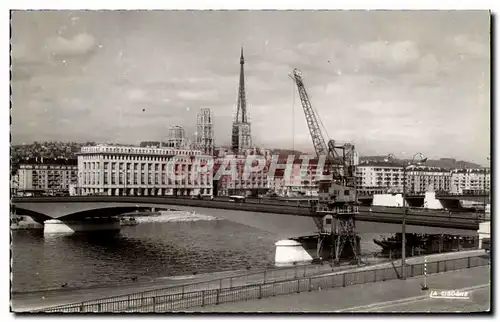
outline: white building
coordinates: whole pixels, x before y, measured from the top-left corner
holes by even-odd
[[[370,161],[359,164],[356,168],[356,185],[359,190],[360,194],[386,193],[389,190],[396,192],[402,192],[404,183],[403,168],[399,165],[388,162],[374,162]]]
[[[454,193],[481,192],[489,192],[491,183],[490,178],[490,169],[457,169],[452,171],[451,172],[451,192]]]
[[[97,145],[99,146],[83,147],[78,155],[78,189],[82,194],[131,195],[212,195],[212,172],[201,173],[200,167],[207,163],[212,163],[214,159],[210,156],[204,156],[201,151],[191,150],[181,150],[170,148],[154,148],[132,147]],[[180,156],[183,160],[173,157]]]
[[[17,188],[19,192],[33,190],[37,190],[49,193],[63,192],[65,193],[69,192],[69,186],[77,181],[77,167],[76,160],[72,159],[56,159],[39,158],[24,160],[20,163],[16,178],[17,182]]]
[[[407,180],[408,184],[407,189],[408,192],[418,194],[422,194],[432,189],[431,191],[438,192],[450,192],[451,184],[451,174],[449,170],[437,168],[421,166],[410,166],[407,170]]]

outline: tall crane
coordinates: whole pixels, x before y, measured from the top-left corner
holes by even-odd
[[[313,217],[319,231],[317,251],[317,256],[321,257],[322,249],[324,240],[331,238],[331,257],[338,262],[342,254],[344,245],[348,240],[352,247],[352,254],[356,260],[359,249],[358,237],[355,232],[355,216],[358,212],[355,176],[355,153],[354,146],[350,144],[336,145],[334,140],[329,140],[327,146],[319,125],[320,120],[313,109],[303,82],[302,74],[298,69],[294,69],[290,77],[295,81],[317,157],[326,156],[327,173],[333,178],[330,182],[319,182],[319,202],[313,210],[319,216]]]
[[[329,166],[327,169],[333,177],[335,183],[351,187],[355,186],[354,174],[355,158],[355,153],[354,146],[348,143],[338,146],[334,140],[329,140],[327,145],[323,136],[319,123],[319,118],[316,114],[311,104],[302,79],[302,74],[298,69],[294,69],[290,76],[295,82],[297,86],[299,95],[312,140],[315,151],[318,157],[325,156]]]

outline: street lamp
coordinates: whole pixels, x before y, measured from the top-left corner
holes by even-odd
[[[487,186],[486,185],[487,169],[490,165],[490,157],[487,157],[488,165],[488,167],[485,167],[484,170],[483,186],[484,202],[483,206],[484,208],[484,219],[482,220],[486,220],[486,209],[487,201],[486,190]],[[488,195],[489,195],[489,191],[488,190]],[[487,189],[489,190],[491,189]]]
[[[406,268],[405,270],[406,264],[406,217],[407,211],[406,198],[406,194],[407,166],[415,164],[415,159],[418,155],[421,159],[419,163],[424,163],[427,159],[423,154],[419,152],[414,155],[410,163],[403,163],[403,191],[402,195],[403,203],[403,207],[402,230],[402,271],[401,276],[402,274],[402,279],[406,279]],[[393,154],[389,154],[388,159],[393,158],[391,159],[398,160]]]

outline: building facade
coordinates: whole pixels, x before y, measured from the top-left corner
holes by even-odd
[[[269,189],[269,181],[267,175],[269,168],[269,163],[271,159],[271,155],[269,151],[261,149],[250,149],[244,150],[239,154],[233,154],[230,149],[219,148],[216,152],[217,154],[214,166],[214,173],[220,173],[218,180],[217,194],[221,196],[236,195],[255,195],[266,193]],[[266,161],[264,167],[258,171],[250,171],[245,175],[245,168],[247,165],[247,158],[254,155],[263,157]],[[235,167],[234,171],[231,167]]]
[[[458,169],[451,171],[451,189],[450,189],[452,193],[471,193],[478,192],[476,193],[488,192],[490,191],[491,179],[490,169]]]
[[[427,191],[432,191],[437,192],[446,193],[450,192],[451,184],[451,174],[449,170],[444,169],[421,166],[412,167],[410,166],[407,170],[407,178],[408,184],[407,191],[410,193],[419,194],[423,194]]]
[[[152,196],[173,195],[193,196],[201,194],[211,196],[213,191],[212,176],[212,171],[204,172],[199,170],[214,161],[212,157],[203,155],[201,151],[191,150],[182,150],[170,148],[153,148],[114,146],[99,145],[90,147],[83,147],[78,155],[78,188],[79,194],[87,195],[91,194]]]
[[[77,182],[77,159],[57,159],[38,158],[20,161],[19,168],[15,178],[17,182],[17,191],[22,193],[24,191],[37,190],[46,193],[68,193],[70,185]]]
[[[403,188],[404,180],[403,168],[399,165],[387,162],[365,162],[360,164],[356,168],[356,186],[360,195],[366,194],[367,195],[391,192],[402,192]]]
[[[318,195],[318,189],[319,187],[317,179],[317,172],[318,159],[311,159],[305,167],[303,164],[302,159],[295,158],[289,175],[286,174],[284,170],[277,170],[274,178],[269,177],[269,182],[270,190],[280,196],[293,197],[307,196],[314,197]],[[281,160],[279,164],[286,164],[287,160]]]

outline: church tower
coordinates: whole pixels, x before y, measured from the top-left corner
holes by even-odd
[[[248,119],[246,101],[245,85],[244,72],[244,63],[243,48],[241,48],[240,65],[240,74],[238,96],[237,107],[236,112],[233,123],[232,132],[232,142],[231,146],[234,153],[239,153],[247,149],[251,148],[252,144],[251,139],[251,128],[250,123]]]

